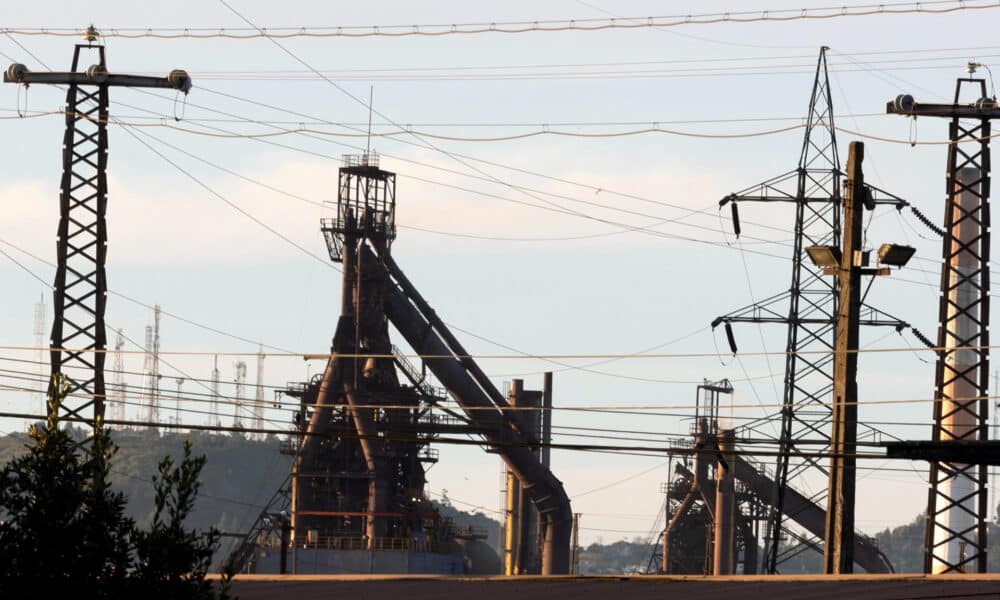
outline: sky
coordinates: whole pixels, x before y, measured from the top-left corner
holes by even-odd
[[[647,416],[556,410],[554,425],[648,432],[606,441],[568,435],[582,430],[559,429],[555,442],[658,443],[687,434],[698,382],[731,379],[737,419],[770,414],[781,396],[783,356],[785,332],[781,326],[739,327],[740,357],[729,356],[722,332],[709,329],[711,319],[789,288],[792,214],[784,208],[745,205],[742,242],[716,208],[722,196],[796,168],[819,46],[827,45],[836,123],[847,130],[894,140],[941,141],[947,137],[946,122],[885,115],[885,102],[907,92],[921,101],[946,101],[970,59],[990,65],[1000,53],[984,20],[1000,15],[1000,8],[938,15],[883,15],[822,20],[572,32],[281,40],[107,39],[107,61],[111,72],[163,74],[184,67],[195,81],[188,98],[169,92],[111,91],[112,117],[146,127],[110,127],[108,282],[112,291],[243,339],[213,333],[165,314],[160,332],[165,359],[163,387],[173,392],[176,376],[208,379],[217,353],[226,394],[233,394],[234,361],[245,360],[254,384],[256,343],[296,354],[264,359],[264,385],[279,386],[317,374],[323,365],[300,356],[328,351],[338,313],[340,278],[329,262],[317,221],[330,213],[341,155],[362,152],[366,139],[311,133],[260,138],[199,136],[214,131],[259,134],[281,127],[356,134],[367,129],[371,93],[375,134],[405,128],[453,138],[494,138],[545,130],[593,134],[656,127],[709,136],[785,131],[744,137],[696,137],[663,133],[593,138],[543,135],[508,141],[468,141],[400,135],[371,140],[383,168],[397,173],[398,233],[393,256],[471,353],[501,357],[479,361],[498,387],[520,376],[528,389],[541,388],[541,371],[553,370],[556,407],[675,407]],[[54,260],[63,121],[58,115],[18,119],[19,112],[61,110],[63,92],[49,87],[0,85],[0,165],[0,236],[3,309],[0,313],[0,352],[5,359],[34,359],[33,345],[34,304],[48,295]],[[683,14],[748,9],[725,2],[475,2],[281,3],[233,0],[232,6],[259,26],[332,26],[524,21]],[[666,458],[554,451],[552,466],[581,514],[581,542],[647,538],[656,530]],[[909,213],[885,209],[873,215],[865,233],[868,248],[890,241],[914,245],[918,256],[906,269],[874,283],[867,299],[935,337],[941,243]],[[133,3],[111,0],[87,5],[76,2],[18,3],[4,11],[3,27],[236,27],[245,25],[220,2]],[[883,427],[889,434],[911,440],[930,437],[934,369],[929,355],[906,351],[862,355],[859,379],[862,420],[909,423]],[[946,146],[878,141],[840,131],[840,156],[846,166],[848,142],[864,138],[866,180],[909,201],[937,222],[943,213]],[[870,532],[911,521],[926,500],[926,465],[868,460],[860,466],[857,517],[860,529]],[[497,456],[444,445],[428,479],[430,492],[494,514],[500,507],[501,470]],[[36,69],[67,69],[74,38],[0,35],[0,58]],[[109,325],[141,343],[151,310],[113,294],[106,310]],[[633,357],[579,369],[600,359],[536,359],[514,355],[617,355],[649,350],[689,357]],[[895,350],[920,344],[891,331],[864,330],[862,346]],[[32,394],[0,391],[4,412],[38,412],[41,400]],[[182,423],[204,423],[204,402],[184,401]],[[267,411],[268,427],[290,428],[288,411]],[[126,370],[141,371],[143,355],[127,344]],[[790,3],[757,1],[754,10],[790,8]],[[24,428],[21,419],[0,422],[5,432]],[[186,175],[137,140],[143,140],[194,177]],[[804,480],[804,492],[823,488],[825,481]],[[797,1],[796,8],[822,7],[826,2]],[[4,385],[25,384],[4,370]],[[205,392],[194,380],[181,390]]]

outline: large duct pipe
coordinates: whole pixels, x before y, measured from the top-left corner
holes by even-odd
[[[825,528],[825,511],[820,507],[792,487],[788,487],[785,491],[784,505],[783,509],[785,516],[793,520],[815,536],[822,538]],[[854,561],[869,573],[893,573],[891,565],[870,538],[858,532],[854,537]],[[761,498],[767,500],[773,490],[774,482],[769,476],[759,471],[739,455],[734,455],[735,477],[746,484],[751,490]]]
[[[384,515],[388,510],[388,478],[384,467],[385,457],[380,448],[382,441],[379,437],[374,418],[374,410],[370,408],[357,408],[365,403],[358,398],[357,392],[350,383],[345,383],[344,388],[349,410],[357,432],[359,441],[366,463],[366,468],[371,476],[369,487],[366,522],[366,536],[370,549],[374,549],[375,539],[386,535],[386,521],[374,515]]]
[[[976,349],[956,349],[956,344],[976,339],[978,310],[976,306],[981,300],[978,285],[979,277],[974,273],[981,263],[973,250],[979,246],[976,240],[980,233],[979,220],[965,217],[981,210],[980,185],[972,183],[982,178],[978,168],[963,168],[958,171],[953,203],[952,264],[943,266],[951,275],[948,285],[948,305],[946,342],[943,351],[948,366],[945,372],[968,373],[979,363]],[[940,468],[960,471],[939,484],[938,494],[950,505],[934,522],[933,547],[943,549],[932,553],[932,574],[945,572],[964,561],[964,537],[955,532],[975,531],[977,483],[969,474],[970,465],[942,464]],[[969,439],[978,423],[975,380],[974,376],[953,377],[943,385],[940,413],[940,437],[942,441]],[[961,191],[963,186],[969,186],[969,190]]]
[[[518,430],[511,427],[511,422],[500,410],[508,406],[501,395],[449,332],[444,324],[389,257],[385,257],[393,279],[399,287],[388,285],[386,291],[386,314],[395,327],[419,354],[429,356],[458,356],[462,358],[429,358],[424,361],[432,372],[467,413],[472,423],[486,433],[487,440],[496,446],[497,452],[521,482],[522,492],[528,495],[546,522],[547,532],[542,563],[542,574],[567,574],[569,570],[569,556],[573,516],[569,499],[561,483],[548,469],[544,468],[528,446],[528,441]]]

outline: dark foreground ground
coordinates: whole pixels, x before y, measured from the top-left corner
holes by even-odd
[[[516,600],[592,599],[665,600],[816,600],[830,598],[849,600],[971,600],[1000,599],[1000,574],[926,577],[922,575],[864,575],[823,578],[816,576],[760,576],[708,577],[686,576],[463,578],[431,576],[240,576],[234,583],[234,592],[243,600],[283,599],[294,600],[346,599],[357,600],[429,600],[433,599]]]

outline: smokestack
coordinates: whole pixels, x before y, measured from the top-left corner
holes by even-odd
[[[963,218],[964,214],[973,214],[981,210],[979,184],[971,185],[968,190],[962,191],[964,185],[980,180],[980,170],[976,168],[958,169],[954,199],[953,254],[950,264],[943,267],[950,272],[946,344],[943,351],[951,372],[964,373],[979,363],[975,349],[956,349],[956,340],[972,340],[978,327],[976,306],[980,299],[978,289],[979,276],[974,274],[979,265],[979,259],[972,250],[977,247],[976,238],[980,235],[978,220]],[[935,553],[931,567],[934,574],[949,571],[949,565],[956,565],[962,562],[963,545],[962,536],[955,536],[953,532],[968,531],[975,527],[977,485],[968,472],[964,471],[941,482],[938,492],[947,500],[949,506],[935,524],[933,534],[934,548],[948,542],[943,552]],[[944,385],[941,403],[941,441],[967,439],[978,422],[976,397],[978,392],[971,378],[955,377]],[[953,468],[958,465],[939,465],[943,468]],[[966,278],[959,283],[959,272]]]

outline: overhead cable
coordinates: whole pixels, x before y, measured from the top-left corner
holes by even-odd
[[[879,15],[936,14],[997,8],[998,3],[970,0],[927,0],[915,1],[766,10],[744,10],[708,13],[614,18],[597,18],[449,23],[290,27],[181,27],[155,28],[118,27],[106,28],[101,37],[134,39],[139,38],[178,39],[240,39],[333,38],[438,36],[502,33],[511,34],[538,32],[588,32],[621,29],[644,29],[719,24],[741,24],[765,22],[781,23],[808,20],[822,20]],[[73,28],[43,28],[9,27],[0,29],[0,33],[13,35],[78,37],[83,31]]]

